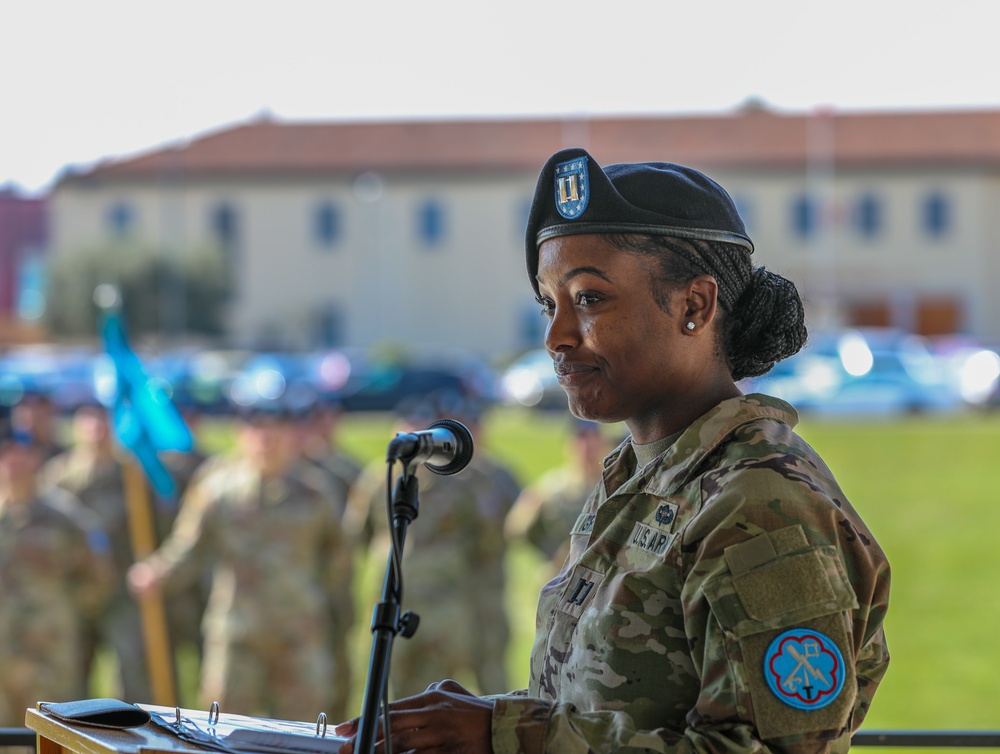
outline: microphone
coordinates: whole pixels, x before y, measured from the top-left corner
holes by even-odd
[[[455,474],[464,469],[470,462],[473,454],[473,439],[470,431],[459,421],[448,419],[442,419],[431,424],[428,429],[412,433],[398,433],[388,446],[387,455],[387,462],[399,460],[406,464],[424,463],[427,468],[436,474],[445,475]]]

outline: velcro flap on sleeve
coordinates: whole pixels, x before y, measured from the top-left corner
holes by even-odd
[[[829,613],[838,610],[837,595],[826,572],[823,556],[819,551],[813,550],[775,560],[734,579],[734,586],[751,620],[766,621],[806,606],[824,605]]]
[[[725,555],[731,573],[706,585],[706,594],[721,625],[739,637],[807,621],[821,616],[857,608],[857,600],[835,547],[810,547],[801,533],[801,528],[796,526],[761,536],[727,549]]]

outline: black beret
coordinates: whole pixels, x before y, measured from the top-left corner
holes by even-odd
[[[526,261],[530,282],[537,292],[538,247],[544,240],[565,235],[634,233],[727,242],[740,245],[753,252],[753,244],[730,196],[721,186],[697,170],[672,163],[657,162],[614,164],[603,168],[582,148],[570,148],[553,154],[541,170],[530,210],[526,235]]]
[[[291,421],[295,416],[295,412],[288,402],[279,398],[269,398],[258,397],[248,402],[240,403],[232,401],[232,411],[236,418],[246,424],[256,424],[274,421]]]
[[[0,421],[0,449],[5,449],[10,445],[33,446],[33,437],[29,431],[17,428],[13,426],[9,418],[2,418]]]

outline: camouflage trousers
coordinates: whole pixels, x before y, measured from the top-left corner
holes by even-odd
[[[113,650],[118,666],[118,694],[121,699],[130,703],[148,703],[152,701],[152,695],[141,616],[137,604],[130,599],[119,598],[114,600],[99,619],[87,625],[85,629],[82,668],[85,677],[89,678],[97,649],[102,646]]]
[[[479,694],[494,694],[508,691],[505,667],[505,657],[509,633],[502,600],[496,600],[495,595],[488,600],[474,598],[427,601],[415,600],[412,604],[425,604],[422,608],[413,608],[421,617],[417,633],[409,639],[397,638],[394,643],[389,681],[395,699],[414,695],[424,691],[429,684],[447,678],[455,679]]]
[[[76,642],[55,643],[42,655],[9,654],[0,651],[0,727],[24,727],[26,709],[35,707],[37,701],[68,701],[82,698],[84,690],[81,676],[77,670],[80,666]]]
[[[237,640],[210,638],[206,641],[203,653],[201,694],[205,705],[218,700],[222,712],[301,721],[313,721],[324,711],[331,723],[344,720],[346,699],[334,699],[336,685],[331,651],[323,641],[297,641],[281,642],[265,637],[248,637]]]

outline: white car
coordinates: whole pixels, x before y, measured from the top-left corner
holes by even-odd
[[[520,356],[505,369],[501,375],[499,383],[499,390],[501,401],[508,405],[518,405],[543,409],[567,409],[567,401],[565,392],[559,384],[554,369],[552,359],[545,349],[535,349]]]

